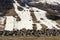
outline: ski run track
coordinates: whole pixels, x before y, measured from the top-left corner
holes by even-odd
[[[27,4],[26,7],[23,7],[16,0],[14,0],[16,2],[12,4],[14,5],[15,11],[18,14],[19,18],[21,18],[21,20],[20,21],[16,21],[16,18],[13,17],[13,16],[6,16],[6,25],[5,25],[5,30],[13,31],[13,29],[17,29],[19,30],[23,28],[26,28],[26,29],[33,29],[34,23],[37,28],[37,30],[41,30],[43,28],[42,23],[43,25],[47,26],[47,29],[53,29],[53,28],[60,29],[58,26],[60,26],[58,23],[56,23],[56,21],[51,20],[46,17],[46,14],[47,12],[43,10],[34,7],[30,7]],[[18,8],[17,8],[18,6],[24,9],[21,11],[18,10]],[[29,7],[28,9],[27,7]],[[31,12],[31,11],[33,11]],[[58,25],[58,26],[57,26]]]

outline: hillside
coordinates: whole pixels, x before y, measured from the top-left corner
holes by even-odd
[[[56,0],[51,1],[53,0],[48,1],[50,0],[46,0],[42,1],[44,0],[40,1],[41,0],[36,1],[34,0],[30,1],[24,0],[26,1],[22,0],[25,2],[23,2],[20,0],[0,0],[0,27],[2,31],[6,31],[11,32],[15,30],[15,31],[24,29],[25,28],[27,30],[33,30],[33,27],[37,27],[36,31],[37,29],[38,31],[43,29],[46,30],[44,29],[48,29],[57,30],[55,29],[60,30],[60,2]],[[27,3],[26,4],[26,2],[27,2]],[[55,6],[55,4],[56,4],[56,5]],[[54,31],[52,31],[52,32],[53,32]],[[51,30],[50,30],[50,31],[51,31]]]

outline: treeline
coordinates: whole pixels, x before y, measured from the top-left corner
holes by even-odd
[[[0,36],[38,36],[36,37],[45,36],[60,36],[60,30],[56,29],[51,29],[39,30],[28,30],[30,29],[26,30],[25,28],[20,30],[7,31],[6,30],[4,31],[0,31]]]

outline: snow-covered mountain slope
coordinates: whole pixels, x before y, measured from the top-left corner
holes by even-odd
[[[32,29],[35,26],[37,27],[37,30],[41,30],[43,27],[46,27],[47,29],[53,29],[53,28],[60,29],[59,27],[60,27],[60,24],[57,23],[55,20],[51,20],[51,19],[57,19],[58,20],[60,18],[59,16],[57,17],[57,16],[60,13],[59,10],[56,10],[54,9],[53,11],[52,8],[50,8],[50,6],[48,6],[49,4],[48,5],[44,5],[45,2],[44,3],[42,3],[43,5],[40,5],[39,2],[43,2],[39,0],[39,2],[38,1],[37,2],[33,0],[33,2],[30,3],[34,3],[34,5],[38,4],[38,6],[34,6],[33,5],[31,6],[29,4],[23,4],[23,3],[22,4],[20,0],[11,0],[11,1],[14,1],[13,3],[11,3],[12,6],[5,6],[8,7],[8,8],[5,9],[4,10],[6,10],[5,12],[8,12],[8,10],[13,9],[14,10],[14,12],[10,11],[10,14],[8,13],[7,14],[9,14],[10,16],[6,16],[6,25],[5,25],[5,30],[9,30],[9,31],[12,31],[13,29],[18,29],[19,30],[23,28],[26,28],[26,29]],[[18,17],[20,18],[20,21],[16,21],[16,17],[18,15]],[[12,16],[12,13],[14,14],[16,12],[17,15],[14,15]],[[49,16],[51,17],[51,19],[46,18]],[[11,7],[10,9],[8,9],[9,7]],[[49,1],[47,1],[47,4]],[[3,10],[2,10],[2,13],[3,13]],[[7,11],[6,9],[8,9]],[[47,17],[46,15],[48,15]],[[4,7],[2,8],[3,9]],[[37,3],[35,4],[35,3]],[[50,15],[50,14],[52,14]],[[53,15],[51,16],[51,15]],[[13,17],[13,16],[15,16]],[[11,22],[11,24],[10,23]],[[54,2],[54,1],[53,1]],[[10,4],[9,4],[10,5]],[[39,6],[39,7],[38,6]],[[12,12],[12,13],[11,12]],[[57,14],[58,13],[58,14]],[[56,18],[57,17],[57,18]],[[58,18],[58,19],[57,19]],[[60,21],[60,20],[59,20]],[[10,27],[11,26],[11,27]]]
[[[13,1],[16,3],[13,3],[15,10],[15,11],[18,15],[20,19],[21,17],[21,20],[20,21],[16,21],[16,24],[13,25],[16,25],[11,28],[15,28],[19,30],[23,28],[30,29],[32,29],[34,25],[35,26],[37,27],[37,30],[41,30],[43,27],[42,25],[46,25],[44,27],[47,27],[47,29],[52,29],[53,28],[60,29],[59,27],[60,25],[55,21],[51,20],[46,17],[47,11],[42,10],[35,7],[31,7],[27,6],[29,7],[24,7],[19,4],[16,0]],[[18,6],[22,8],[24,10],[18,10]],[[11,27],[6,26],[5,31],[7,27],[9,29],[7,30],[11,30],[9,28]],[[8,23],[5,24],[8,25]],[[35,19],[35,20],[34,21],[34,19]],[[10,25],[10,24],[9,23],[9,25]]]
[[[38,2],[46,3],[54,5],[56,5],[60,4],[60,0],[39,0]]]
[[[60,0],[46,0],[47,2],[47,3],[55,5],[60,4]]]

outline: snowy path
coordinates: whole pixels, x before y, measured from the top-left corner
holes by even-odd
[[[16,0],[14,0],[16,2],[13,4],[14,5],[15,10],[18,15],[21,18],[21,21],[20,21],[17,23],[17,27],[16,28],[19,29],[19,30],[23,28],[26,28],[26,29],[32,29],[33,25],[32,24],[36,24],[37,25],[37,30],[38,30],[42,28],[42,26],[40,24],[43,24],[46,25],[48,29],[52,29],[54,26],[56,29],[60,29],[60,28],[58,28],[58,26],[55,25],[59,25],[60,26],[58,23],[55,22],[55,21],[52,21],[52,20],[47,19],[46,14],[47,12],[34,7],[32,7],[28,9],[28,8],[20,6],[17,2]],[[30,11],[29,10],[34,10],[34,14],[35,14],[37,21],[40,21],[40,23],[35,23],[32,21],[32,17],[30,16]],[[17,6],[22,7],[24,10],[20,11],[17,9]],[[38,11],[37,13],[36,11]],[[43,18],[41,19],[41,18]],[[42,20],[42,19],[44,19]]]

